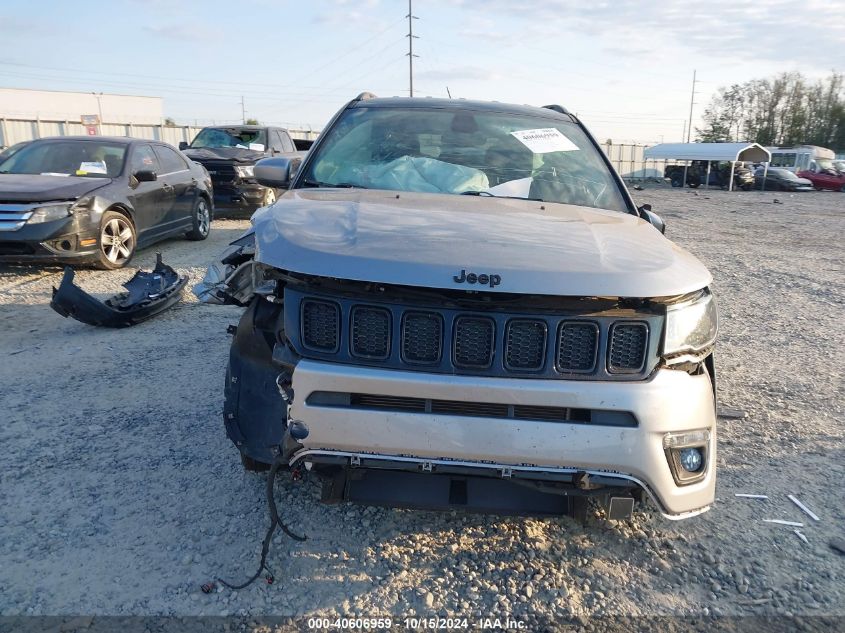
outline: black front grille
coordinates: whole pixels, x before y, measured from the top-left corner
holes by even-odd
[[[511,370],[529,371],[542,369],[544,362],[548,332],[546,322],[531,320],[515,320],[508,323],[505,347],[505,367]]]
[[[289,288],[285,290],[285,306],[302,308],[285,311],[285,332],[299,334],[290,337],[295,351],[304,357],[353,365],[365,365],[391,369],[461,375],[578,380],[614,380],[627,381],[643,379],[658,365],[658,342],[654,333],[662,332],[662,316],[644,311],[635,312],[636,318],[616,312],[576,315],[488,310],[394,304],[342,296],[314,296]]]
[[[352,354],[363,358],[384,359],[389,355],[390,341],[390,313],[387,309],[367,306],[356,306],[352,309],[351,318],[351,337],[350,342]]]
[[[404,315],[402,326],[402,356],[406,362],[414,364],[433,364],[440,361],[442,349],[443,329],[443,319],[439,314],[428,312],[409,312]]]
[[[308,299],[302,302],[302,339],[306,347],[319,351],[330,352],[338,351],[339,343],[339,332],[340,310],[338,305],[332,302]]]
[[[203,165],[208,171],[214,187],[229,185],[235,180],[236,172],[233,164],[229,162],[201,161]]]
[[[483,368],[489,367],[492,362],[495,342],[495,324],[493,320],[487,318],[462,316],[455,319],[454,334],[454,360],[456,367]]]
[[[611,373],[635,373],[642,370],[645,359],[645,353],[648,336],[648,325],[642,322],[626,323],[617,322],[611,327],[610,340],[610,350],[608,356],[608,368]]]
[[[564,373],[587,373],[595,370],[599,333],[597,325],[593,323],[581,322],[561,323],[558,337],[557,366],[558,370]]]

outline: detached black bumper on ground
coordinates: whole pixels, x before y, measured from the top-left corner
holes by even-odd
[[[63,317],[72,317],[77,320],[91,325],[117,328],[131,326],[148,319],[176,304],[181,298],[183,290],[188,280],[187,276],[181,276],[173,269],[163,263],[159,252],[156,265],[152,272],[139,271],[124,285],[126,292],[119,293],[102,303],[81,289],[73,283],[75,274],[73,268],[67,267],[59,289],[53,288],[53,296],[50,306]]]

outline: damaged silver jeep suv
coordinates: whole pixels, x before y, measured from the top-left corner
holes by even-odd
[[[625,518],[645,495],[671,520],[704,512],[713,501],[715,480],[714,343],[718,324],[708,271],[697,259],[663,237],[663,223],[646,205],[637,209],[625,186],[582,123],[560,106],[535,107],[465,101],[374,97],[366,93],[346,105],[330,123],[307,156],[283,156],[259,161],[254,174],[263,185],[288,189],[276,203],[257,212],[233,262],[249,269],[236,283],[238,301],[248,306],[234,334],[226,382],[225,424],[248,469],[262,469],[274,462],[322,478],[323,500],[522,514],[584,514],[588,497],[605,506],[609,518]]]

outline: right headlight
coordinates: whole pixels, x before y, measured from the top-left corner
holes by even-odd
[[[705,290],[696,298],[687,302],[669,307],[667,311],[664,344],[663,348],[664,356],[676,356],[682,354],[691,354],[696,355],[709,350],[715,342],[718,328],[717,312],[715,302],[709,291]]]

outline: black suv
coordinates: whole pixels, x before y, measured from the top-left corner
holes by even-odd
[[[253,169],[256,162],[265,157],[307,150],[313,141],[294,139],[285,128],[251,125],[204,127],[190,144],[182,142],[179,146],[191,159],[202,164],[208,171],[213,183],[215,207],[222,212],[242,210],[249,213],[262,206],[267,206],[276,201],[276,190],[258,184],[254,178]]]

